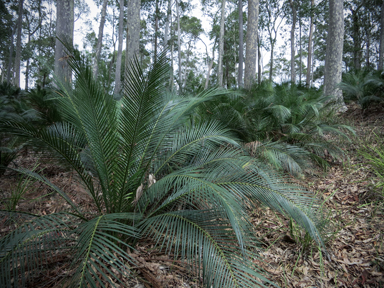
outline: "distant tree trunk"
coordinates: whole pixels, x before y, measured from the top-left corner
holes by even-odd
[[[120,11],[119,18],[119,26],[118,37],[119,37],[117,57],[116,62],[115,83],[115,87],[114,94],[118,96],[121,92],[121,76],[122,56],[122,50],[124,34],[123,35],[124,23],[124,0],[120,0],[119,7]]]
[[[379,59],[378,68],[379,70],[383,70],[383,66],[384,50],[384,0],[381,7],[381,11],[380,30],[380,35],[379,54]]]
[[[248,0],[248,19],[246,41],[246,52],[244,80],[244,84],[245,88],[249,89],[252,85],[254,81],[256,72],[256,66],[257,46],[258,24],[259,4],[259,0]]]
[[[221,11],[220,29],[219,44],[219,55],[218,64],[218,84],[221,88],[223,85],[223,64],[224,44],[224,32],[225,8],[226,0],[222,0]]]
[[[327,42],[325,66],[324,87],[324,91],[325,95],[330,95],[334,97],[336,102],[336,109],[340,112],[345,112],[347,109],[344,102],[341,90],[336,86],[341,82],[342,72],[342,57],[343,51],[344,29],[343,4],[343,0],[330,0],[329,7],[329,20]]]
[[[128,0],[128,6],[127,29],[126,52],[126,57],[125,64],[127,69],[135,56],[139,60],[140,28],[140,12],[141,0]]]
[[[243,54],[244,50],[243,45],[244,47],[243,24],[243,7],[242,0],[239,0],[238,2],[239,18],[239,59],[238,78],[238,85],[239,87],[243,87],[243,70],[244,56]]]
[[[102,46],[103,32],[105,23],[107,4],[108,4],[108,0],[103,0],[103,4],[101,14],[101,16],[99,28],[97,45],[96,54],[93,70],[94,70],[94,74],[95,80],[98,76],[98,66],[100,59],[100,57]]]
[[[261,48],[261,42],[259,36],[258,37],[258,48],[257,46],[258,51],[258,55],[257,59],[258,65],[258,82],[259,86],[261,84],[262,74],[261,56],[261,51],[260,46]]]
[[[164,48],[165,50],[168,46],[168,42],[169,40],[168,38],[169,30],[171,19],[172,9],[171,11],[172,4],[172,0],[168,0],[167,17],[167,19],[165,24],[164,41]]]
[[[57,2],[56,34],[57,40],[56,38],[55,55],[55,59],[54,70],[57,78],[62,84],[71,82],[71,70],[69,66],[66,61],[67,56],[68,56],[65,52],[65,48],[61,41],[69,45],[73,45],[74,23],[74,0],[61,0]]]
[[[217,42],[215,40],[212,50],[212,57],[208,67],[206,78],[205,87],[205,89],[207,89],[209,85],[209,81],[210,75],[214,62],[215,55],[216,45]]]
[[[302,76],[302,26],[301,19],[299,19],[299,47],[300,51],[299,56],[299,83],[301,86]]]
[[[19,18],[18,16],[17,31],[16,52],[15,58],[14,69],[15,73],[14,80],[14,85],[18,87],[20,87],[20,74],[21,54],[21,35],[22,29],[23,9],[23,4],[24,0],[19,0],[18,12]]]
[[[314,15],[313,14],[314,4],[314,0],[311,0],[311,12],[310,29],[308,43],[308,51],[307,64],[306,83],[306,87],[309,88],[310,86],[311,76],[312,52],[312,47],[313,29],[314,23],[313,19]]]
[[[370,32],[370,30],[368,29],[366,29],[367,40],[366,41],[366,65],[369,70],[370,64],[370,35],[371,37]]]
[[[182,91],[181,82],[182,81],[181,76],[182,75],[181,70],[181,39],[180,18],[180,5],[179,1],[176,0],[177,10],[177,23],[178,35],[177,39],[178,47],[178,74],[179,92],[181,95]]]
[[[274,57],[273,59],[274,51],[274,46],[275,44],[273,39],[271,42],[271,47],[270,51],[271,49],[270,58],[270,66],[269,77],[269,81],[272,81],[273,75],[273,65]]]
[[[292,10],[292,17],[291,36],[291,82],[294,83],[296,82],[295,60],[295,36],[296,22],[297,14],[295,5],[293,1],[294,0],[290,0],[289,2]]]
[[[158,62],[157,61],[157,45],[158,39],[157,41],[158,35],[158,15],[159,11],[158,4],[158,0],[156,0],[155,14],[155,27],[154,44],[154,63]]]
[[[11,79],[12,65],[13,61],[14,43],[14,37],[15,29],[17,28],[17,24],[11,31],[11,35],[10,44],[9,53],[8,64],[7,71],[7,75],[6,79],[7,83],[11,83]]]

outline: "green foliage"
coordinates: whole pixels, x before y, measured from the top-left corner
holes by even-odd
[[[338,86],[343,90],[344,99],[347,101],[355,101],[365,110],[371,103],[384,101],[384,95],[383,91],[384,79],[380,71],[359,70],[359,71],[350,72],[343,75],[343,80]]]
[[[322,96],[321,90],[308,89],[287,83],[278,85],[263,81],[261,85],[256,85],[245,94],[224,95],[205,105],[200,113],[205,117],[217,119],[233,130],[242,141],[246,143],[246,148],[250,149],[252,154],[262,158],[276,167],[284,169],[294,174],[302,173],[303,168],[309,167],[310,159],[323,166],[327,167],[327,161],[323,158],[328,155],[340,160],[344,155],[342,150],[332,143],[330,136],[334,135],[348,138],[344,131],[353,132],[351,128],[345,125],[340,125],[335,122],[329,107],[330,99]]]
[[[317,227],[322,216],[317,209],[320,203],[310,192],[291,184],[289,180],[276,173],[257,159],[247,156],[230,131],[216,121],[190,121],[196,109],[224,92],[217,90],[206,90],[193,97],[180,97],[163,93],[169,73],[164,53],[146,75],[136,61],[127,75],[122,99],[118,101],[104,91],[75,51],[70,62],[76,79],[73,90],[63,89],[57,93],[64,121],[45,128],[37,128],[21,118],[4,123],[17,134],[42,142],[64,158],[78,174],[93,200],[95,211],[85,211],[70,199],[66,193],[39,174],[23,169],[16,170],[44,183],[63,197],[71,206],[69,213],[58,213],[42,216],[27,215],[25,222],[0,240],[0,286],[9,287],[13,281],[23,287],[41,268],[41,264],[52,255],[73,255],[71,268],[75,276],[68,280],[73,287],[92,287],[119,284],[125,286],[119,275],[129,275],[128,270],[137,264],[129,253],[137,241],[151,240],[159,251],[172,252],[175,258],[186,262],[193,272],[202,277],[204,287],[259,287],[269,283],[252,261],[258,256],[255,250],[257,240],[247,212],[262,203],[295,220],[321,246],[323,241]]]
[[[359,154],[363,156],[368,162],[372,167],[374,172],[378,178],[378,182],[375,186],[381,196],[382,200],[384,197],[384,152],[383,135],[375,135],[375,139],[368,144],[362,145],[359,150]]]

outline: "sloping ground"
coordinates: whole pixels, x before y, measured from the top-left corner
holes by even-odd
[[[254,260],[270,274],[273,281],[282,287],[384,287],[384,201],[374,186],[377,180],[371,168],[357,152],[359,145],[365,141],[374,141],[373,131],[384,139],[384,109],[366,111],[364,115],[356,106],[351,106],[346,118],[346,124],[354,123],[358,137],[351,143],[342,143],[349,157],[349,161],[343,163],[335,163],[327,173],[319,171],[315,174],[307,177],[301,184],[316,192],[324,201],[324,210],[327,216],[324,221],[324,226],[326,251],[321,251],[295,224],[266,208],[261,208],[252,213],[255,230],[262,242],[261,254],[264,261]],[[201,287],[201,279],[189,274],[183,263],[173,260],[172,255],[164,255],[152,250],[152,243],[147,243],[138,243],[136,252],[132,254],[141,264],[135,271],[135,280],[128,280],[128,275],[121,275],[120,279],[126,282],[125,287]],[[74,173],[67,171],[35,154],[29,154],[16,160],[14,165],[22,167],[34,167],[36,162],[41,163],[39,169],[44,168],[44,175],[69,194],[74,202],[92,212],[93,208],[85,191]],[[34,182],[32,192],[19,202],[17,209],[38,214],[43,214],[55,212],[68,208],[66,203],[59,197],[52,194],[49,188]],[[71,274],[68,257],[52,257],[41,272],[39,276],[30,283],[30,287],[57,287],[64,276]],[[0,197],[7,198],[18,183],[16,172],[7,172],[0,180]],[[5,219],[0,220],[0,236],[8,232],[11,227],[6,225]]]
[[[265,251],[261,253],[266,261],[265,269],[272,275],[272,279],[282,287],[384,287],[384,199],[375,186],[377,179],[371,168],[357,152],[358,147],[363,143],[372,143],[376,140],[374,132],[384,140],[384,115],[382,107],[378,110],[372,109],[363,113],[356,106],[351,106],[347,115],[346,121],[350,126],[353,122],[356,130],[357,136],[352,143],[344,143],[344,147],[349,157],[349,162],[334,164],[328,172],[318,176],[308,176],[303,184],[323,198],[328,220],[325,221],[326,243],[326,252],[319,251],[318,247],[305,238],[305,235],[294,226],[291,228],[288,221],[273,214],[268,208],[258,212],[260,217],[255,217],[255,224],[259,226],[258,232],[268,247]]]

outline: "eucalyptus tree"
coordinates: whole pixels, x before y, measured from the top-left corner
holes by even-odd
[[[135,57],[139,59],[140,43],[140,12],[141,0],[128,0],[127,29],[126,49],[125,62],[125,66],[129,68],[130,64]]]
[[[14,70],[15,74],[14,79],[14,84],[16,87],[20,87],[20,70],[22,46],[21,39],[22,37],[21,32],[22,34],[23,18],[23,10],[24,0],[19,0],[18,7],[18,13],[17,30],[16,51],[14,66]]]
[[[115,87],[114,94],[119,95],[121,91],[121,73],[122,55],[124,35],[123,31],[124,27],[124,0],[120,0],[119,3],[119,11],[118,40],[118,47],[116,63],[115,82]]]
[[[94,61],[94,75],[96,79],[98,76],[98,64],[100,60],[100,56],[102,47],[103,34],[105,22],[106,15],[107,9],[108,0],[103,0],[102,8],[101,11],[99,28],[97,42],[96,55]]]
[[[57,1],[56,12],[57,12],[56,21],[56,32],[55,53],[54,70],[55,74],[59,81],[63,83],[67,82],[67,83],[71,82],[71,69],[67,62],[69,55],[66,54],[64,43],[67,45],[72,45],[73,41],[74,29],[74,0],[61,0]]]
[[[247,23],[246,46],[246,51],[245,68],[244,87],[249,89],[252,85],[255,78],[256,72],[257,43],[258,33],[259,11],[259,0],[248,0],[248,18]]]
[[[295,57],[295,33],[297,18],[297,11],[296,4],[297,6],[297,1],[293,0],[289,0],[289,4],[291,9],[292,15],[291,35],[291,40],[290,38],[291,44],[291,81],[292,83],[296,83],[296,76]]]
[[[308,89],[311,85],[311,78],[312,58],[312,42],[313,38],[314,22],[314,12],[315,4],[314,0],[311,0],[310,17],[310,27],[308,43],[308,50],[307,65],[306,82],[306,86]]]
[[[336,102],[335,107],[339,112],[345,112],[347,109],[343,99],[342,92],[337,85],[342,81],[342,65],[343,49],[344,31],[343,0],[329,0],[329,20],[327,42],[325,65],[324,84],[324,94],[328,96],[332,96]]]
[[[285,17],[285,16],[281,1],[277,0],[261,0],[260,3],[260,7],[262,7],[260,15],[260,24],[262,29],[266,29],[268,33],[269,42],[270,48],[270,54],[269,81],[272,81],[273,69],[274,51],[279,29]]]
[[[244,83],[243,78],[243,74],[244,56],[244,47],[243,49],[244,43],[244,36],[243,29],[244,31],[243,22],[243,4],[242,0],[238,0],[238,5],[239,25],[239,59],[238,78],[238,85],[239,87],[243,87]]]
[[[223,66],[224,46],[224,30],[225,14],[225,10],[226,0],[221,0],[221,7],[220,26],[219,44],[218,63],[218,71],[217,75],[218,79],[218,84],[219,86],[223,86]]]

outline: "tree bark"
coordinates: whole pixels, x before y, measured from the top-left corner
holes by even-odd
[[[311,76],[312,52],[312,47],[313,29],[314,23],[313,19],[314,15],[313,14],[314,4],[314,0],[311,0],[311,10],[310,29],[308,43],[308,51],[307,64],[306,83],[306,87],[309,88],[310,86]]]
[[[15,58],[14,69],[15,73],[14,80],[14,85],[18,87],[20,87],[20,74],[21,54],[21,36],[22,28],[23,10],[23,6],[24,0],[19,0],[18,12],[19,18],[18,16],[17,31],[16,52]]]
[[[379,59],[378,68],[379,70],[383,70],[383,66],[384,50],[384,0],[381,7],[381,15],[380,26],[381,24],[380,31],[380,36],[379,53]]]
[[[259,86],[261,84],[262,74],[261,56],[261,42],[258,34],[258,41],[257,50],[258,54],[257,58],[258,68],[258,82]]]
[[[324,94],[332,96],[336,100],[335,108],[340,112],[345,112],[347,109],[343,99],[342,92],[337,86],[341,81],[342,77],[342,57],[343,51],[344,29],[343,4],[343,0],[330,0],[329,7],[329,20],[327,42],[325,66],[324,87]]]
[[[140,10],[141,0],[128,0],[128,7],[127,28],[126,54],[126,62],[125,60],[126,69],[130,69],[129,65],[135,56],[139,60],[140,28]]]
[[[99,28],[97,45],[96,54],[93,70],[94,70],[94,74],[95,80],[98,76],[98,66],[100,59],[100,57],[102,46],[103,32],[105,23],[107,4],[108,4],[108,0],[103,0],[103,4],[101,14],[101,16]]]
[[[118,38],[119,36],[118,49],[116,62],[115,83],[115,87],[114,94],[118,96],[121,92],[121,78],[122,50],[124,34],[123,35],[124,23],[124,0],[120,0],[119,7],[120,11],[119,18],[119,29],[118,34],[119,32]]]
[[[11,37],[10,42],[9,55],[7,69],[7,74],[6,79],[7,83],[11,83],[11,79],[13,76],[11,78],[12,71],[13,56],[14,48],[14,34],[17,27],[17,24],[11,31]]]
[[[61,41],[69,45],[73,46],[74,22],[74,0],[61,0],[57,1],[56,36],[59,39],[56,39],[55,52],[55,61],[54,68],[55,74],[59,82],[63,83],[62,84],[71,82],[71,70],[69,66],[66,61],[68,56],[65,52],[65,48]]]
[[[226,0],[222,0],[221,11],[220,29],[219,44],[219,48],[218,71],[218,84],[221,88],[223,85],[223,64],[224,44],[224,28],[225,12],[225,8]]]
[[[296,79],[295,62],[295,34],[297,15],[296,8],[294,3],[293,0],[289,0],[291,1],[289,2],[292,10],[292,17],[291,36],[291,81],[292,83],[296,83]]]
[[[242,0],[239,0],[238,2],[239,18],[239,59],[238,78],[238,85],[240,88],[243,87],[243,72],[244,54],[244,50],[243,45],[244,47],[243,24],[243,5]]]
[[[245,88],[249,89],[253,84],[256,72],[256,66],[257,46],[258,24],[259,4],[259,0],[248,0],[248,22],[247,26],[246,47],[245,72],[244,80],[244,84]]]
[[[158,39],[157,41],[158,35],[158,15],[159,11],[158,4],[158,0],[156,0],[155,15],[155,27],[154,44],[154,63],[158,62],[157,61],[157,45]]]
[[[180,95],[182,93],[181,80],[182,80],[181,77],[182,73],[181,72],[181,39],[180,18],[180,8],[179,1],[176,0],[177,10],[177,23],[178,35],[177,39],[178,45],[178,75],[179,91]]]
[[[168,45],[169,38],[168,37],[170,24],[171,20],[171,16],[172,12],[171,10],[172,4],[172,0],[168,0],[167,17],[166,23],[165,23],[164,40],[164,49],[167,49]]]

